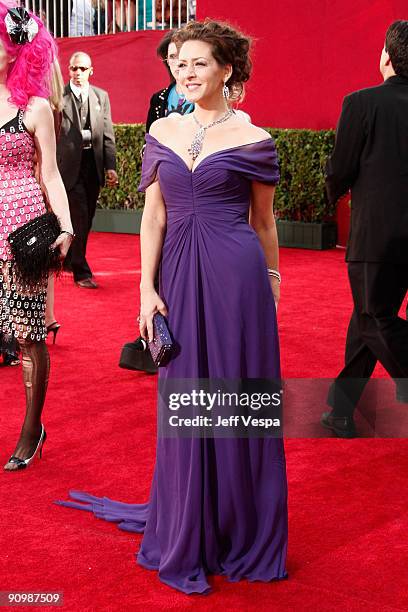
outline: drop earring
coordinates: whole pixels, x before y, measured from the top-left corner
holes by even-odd
[[[223,91],[223,96],[226,100],[227,99],[230,97],[230,91],[227,85],[224,82]]]

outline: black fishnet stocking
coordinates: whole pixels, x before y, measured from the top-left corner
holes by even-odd
[[[22,360],[23,378],[25,387],[26,401],[26,414],[18,442],[13,455],[23,459],[25,459],[32,455],[37,445],[41,432],[41,416],[44,404],[47,389],[49,374],[49,356],[47,347],[45,341],[33,342],[19,337],[18,341],[20,345],[22,353]],[[6,464],[6,469],[13,468],[13,464]]]

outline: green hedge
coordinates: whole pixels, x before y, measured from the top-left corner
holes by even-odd
[[[134,124],[130,125],[122,124],[114,125],[117,153],[117,171],[119,180],[119,184],[117,188],[102,188],[98,203],[98,208],[109,209],[116,209],[127,210],[142,209],[144,205],[144,193],[137,193],[137,187],[140,181],[141,167],[141,151],[144,144],[145,132],[145,124]]]
[[[281,219],[311,222],[319,222],[332,219],[335,212],[335,206],[328,206],[324,188],[324,164],[333,147],[334,141],[334,130],[321,131],[267,128],[275,140],[279,157],[281,180],[276,192],[274,209],[277,217]],[[115,189],[102,189],[98,207],[108,209],[143,209],[144,195],[137,192],[137,186],[140,180],[141,160],[140,154],[144,141],[144,124],[115,125],[117,145],[117,161],[119,180],[119,187]]]

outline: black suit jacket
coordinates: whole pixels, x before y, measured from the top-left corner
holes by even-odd
[[[158,119],[166,116],[168,98],[169,96],[170,90],[174,83],[171,83],[168,87],[154,93],[151,98],[146,122],[146,133],[148,133],[152,123]]]
[[[92,142],[99,182],[102,186],[105,181],[105,170],[116,169],[116,153],[115,140],[112,122],[109,98],[107,92],[96,87],[89,86],[89,101]],[[69,84],[67,84],[64,91],[64,106],[59,140],[57,146],[57,162],[66,189],[69,190],[73,188],[78,180],[80,169],[82,150],[82,139],[78,111]]]
[[[335,149],[327,164],[326,173],[326,183],[329,200],[334,203],[351,188],[351,225],[346,257],[346,261],[408,263],[408,79],[398,76],[392,76],[381,85],[352,93],[345,98],[337,129]]]

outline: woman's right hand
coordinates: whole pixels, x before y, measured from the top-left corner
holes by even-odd
[[[278,306],[280,298],[280,284],[279,280],[274,277],[269,277],[272,291],[274,297],[276,309],[278,308]]]
[[[163,301],[154,289],[149,290],[141,290],[141,303],[139,319],[139,328],[140,334],[146,341],[151,342],[153,339],[153,317],[158,311],[165,317],[167,314],[167,310]]]

